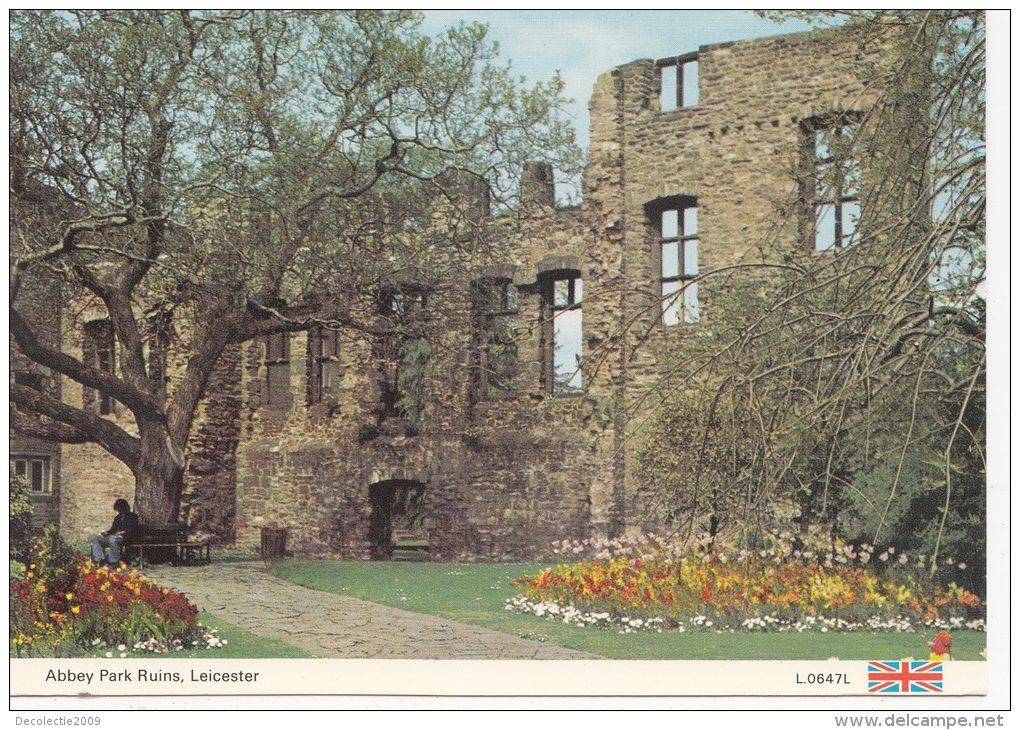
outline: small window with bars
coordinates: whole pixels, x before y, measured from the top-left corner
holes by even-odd
[[[337,330],[330,329],[323,327],[319,327],[312,330],[309,334],[310,357],[309,378],[309,403],[318,403],[330,397],[337,397],[340,373],[339,352],[339,334]]]
[[[542,366],[543,386],[546,392],[556,395],[574,395],[583,393],[582,357],[583,353],[583,320],[582,315],[583,281],[577,271],[562,271],[544,275],[542,283],[543,313],[542,322],[543,329]]]
[[[490,280],[480,281],[476,286],[478,331],[476,337],[476,354],[475,397],[479,400],[515,391],[518,386],[517,318],[519,302],[518,289],[508,280]]]
[[[84,351],[85,360],[91,367],[112,375],[116,375],[115,336],[112,324],[108,319],[86,322],[84,329],[85,336]],[[115,413],[115,399],[111,396],[91,388],[83,389],[84,405],[87,410],[102,415],[110,415]]]
[[[671,326],[678,324],[682,318],[685,323],[698,323],[700,318],[697,277],[699,273],[698,257],[700,240],[698,226],[698,209],[695,201],[682,204],[676,204],[664,209],[659,213],[662,319],[664,325]]]
[[[860,193],[860,168],[854,153],[855,125],[832,125],[820,126],[816,123],[805,127],[806,146],[810,158],[812,173],[807,182],[807,194],[814,217],[812,230],[813,248],[818,252],[851,246],[859,240],[858,224],[861,216]]]
[[[52,494],[52,487],[49,457],[25,456],[14,456],[11,460],[17,475],[26,479],[30,483],[32,494]]]
[[[266,405],[277,407],[283,407],[290,404],[290,333],[285,332],[269,335],[265,341],[266,393]]]

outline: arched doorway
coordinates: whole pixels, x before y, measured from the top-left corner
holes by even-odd
[[[371,510],[369,530],[370,555],[372,560],[415,559],[428,558],[428,535],[425,517],[425,485],[418,481],[393,479],[378,482],[369,486],[369,499]]]

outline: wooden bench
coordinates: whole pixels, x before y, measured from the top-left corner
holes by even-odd
[[[190,540],[187,535],[187,527],[183,525],[174,525],[162,527],[151,527],[140,525],[137,533],[131,542],[123,546],[125,558],[129,560],[133,554],[138,556],[139,568],[143,568],[147,550],[150,554],[150,562],[152,562],[152,552],[158,553],[158,560],[167,560],[174,565],[211,563],[210,549],[212,540]]]

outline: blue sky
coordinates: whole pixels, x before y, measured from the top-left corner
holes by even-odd
[[[424,32],[432,36],[461,21],[477,21],[489,24],[489,37],[499,43],[501,58],[512,61],[514,70],[532,82],[549,80],[558,69],[566,84],[566,95],[575,101],[568,110],[575,121],[579,144],[586,149],[588,142],[588,99],[597,77],[609,68],[642,58],[662,58],[696,51],[701,45],[810,30],[806,23],[794,21],[780,25],[757,17],[751,12],[724,10],[696,11],[639,10],[629,11],[556,11],[514,10],[491,11],[450,10],[446,11],[425,11]]]

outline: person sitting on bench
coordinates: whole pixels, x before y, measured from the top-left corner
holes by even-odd
[[[138,529],[139,520],[137,515],[131,511],[129,503],[123,498],[115,500],[113,508],[117,513],[109,530],[93,537],[91,545],[92,558],[97,564],[118,565],[120,561],[120,550],[122,545],[131,542]],[[109,548],[109,560],[105,553],[105,548]]]

